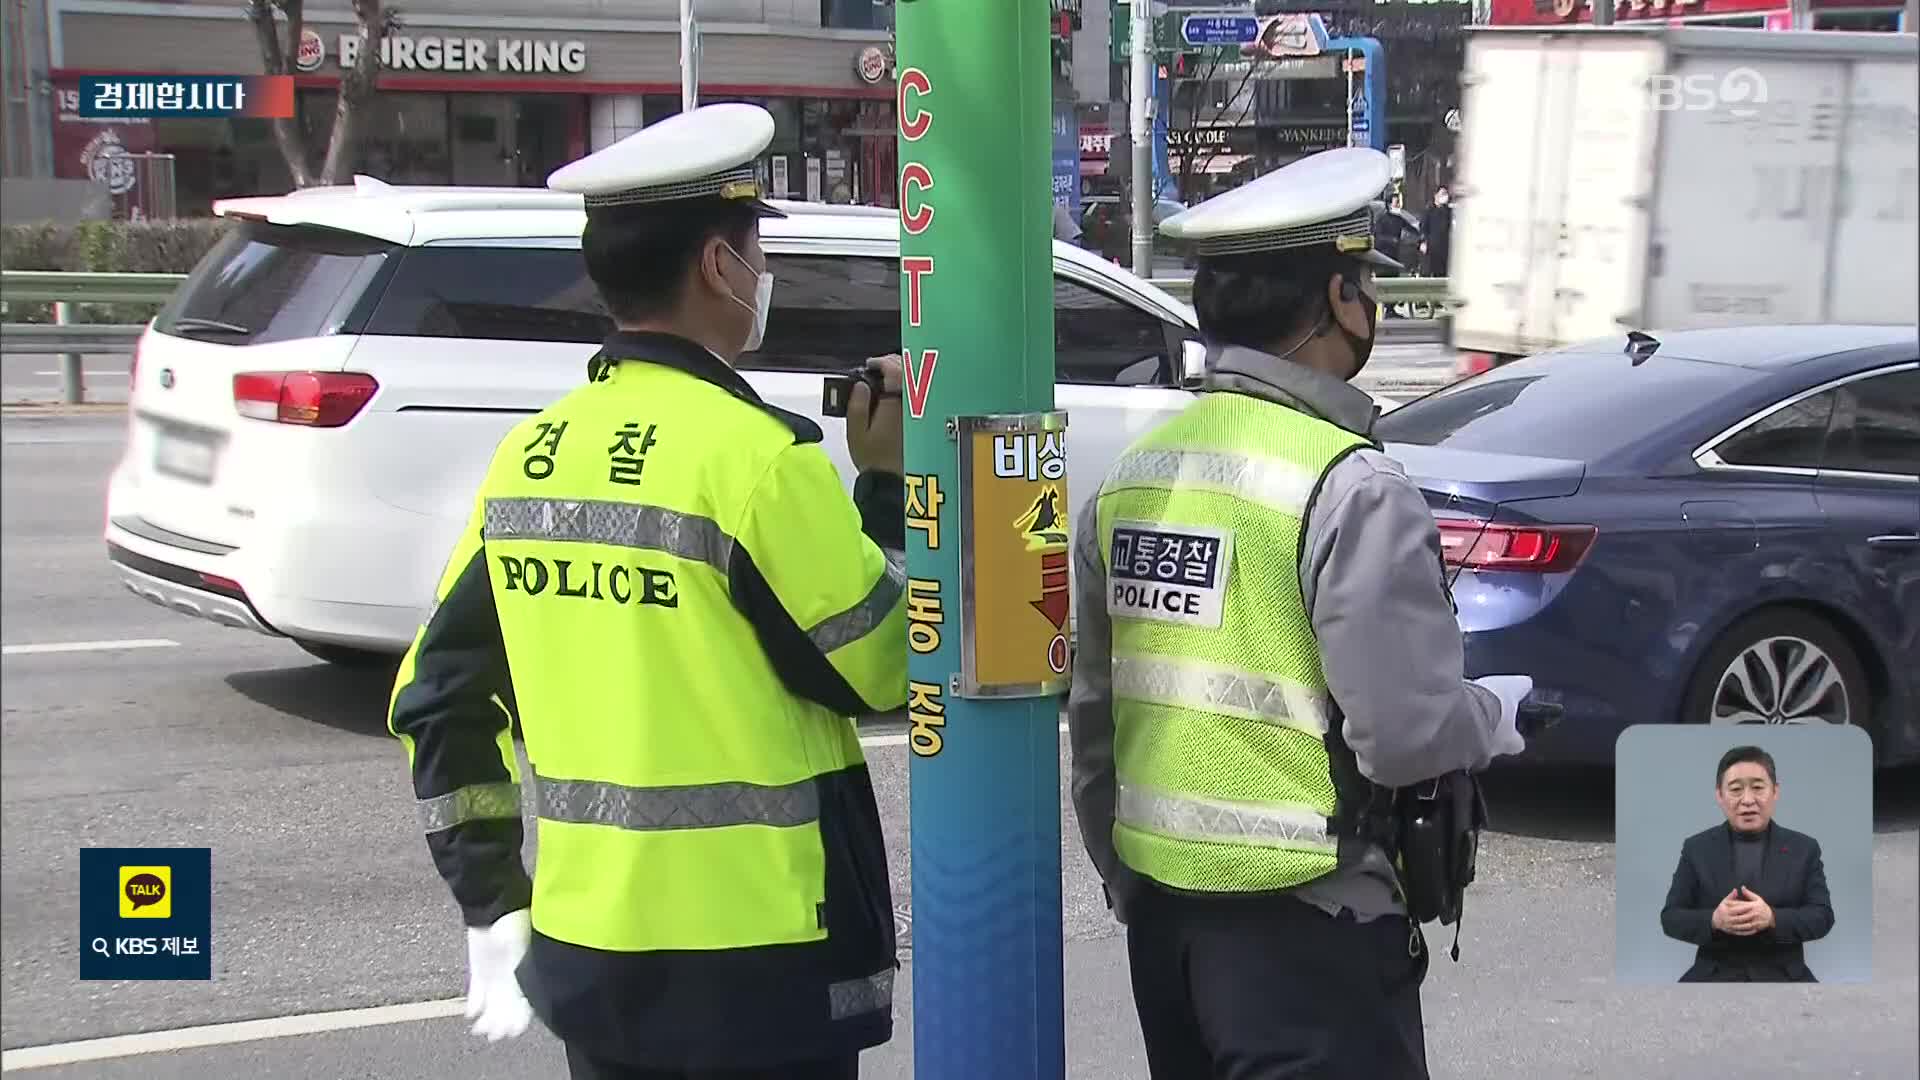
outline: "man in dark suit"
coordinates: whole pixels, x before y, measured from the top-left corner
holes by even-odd
[[[1817,982],[1804,960],[1803,943],[1823,938],[1835,924],[1818,841],[1772,821],[1779,789],[1774,759],[1759,747],[1743,746],[1727,751],[1716,772],[1716,796],[1727,822],[1695,834],[1685,840],[1660,919],[1666,935],[1698,946],[1695,961],[1680,982]]]

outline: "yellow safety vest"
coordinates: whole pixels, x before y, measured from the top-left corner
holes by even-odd
[[[1337,460],[1369,440],[1302,412],[1245,394],[1214,391],[1136,442],[1117,460],[1098,493],[1097,519],[1108,578],[1117,793],[1114,841],[1120,859],[1139,874],[1177,890],[1205,893],[1242,893],[1286,890],[1325,875],[1338,865],[1342,846],[1336,815],[1343,809],[1326,739],[1335,713],[1299,580],[1305,516],[1324,475]]]
[[[861,746],[847,712],[896,708],[906,697],[904,576],[860,530],[860,520],[811,422],[765,405],[718,359],[679,339],[628,334],[628,350],[658,349],[674,362],[596,361],[595,379],[514,428],[497,449],[441,588],[443,597],[482,549],[531,773],[520,786],[537,822],[538,858],[531,895],[535,969],[545,940],[633,957],[623,989],[600,987],[599,1010],[633,1014],[632,1042],[662,1049],[663,1060],[713,1061],[691,1029],[755,1028],[755,1016],[724,1016],[719,1003],[734,1000],[784,1014],[764,1026],[804,1052],[834,1050],[836,1025],[887,1030],[896,957],[884,851]],[[793,689],[809,661],[819,679],[851,690],[858,700],[838,710]],[[484,790],[440,796],[470,811],[490,799]],[[411,652],[401,669],[396,700],[417,677]],[[497,751],[512,774],[514,750],[502,724]],[[407,733],[417,782],[426,768]]]

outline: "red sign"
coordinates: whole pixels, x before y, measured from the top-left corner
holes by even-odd
[[[65,179],[94,179],[116,198],[130,194],[138,182],[137,165],[131,155],[156,149],[153,121],[146,119],[82,119],[79,114],[81,100],[77,82],[66,81],[56,84],[52,98],[54,114],[53,132],[54,176]]]

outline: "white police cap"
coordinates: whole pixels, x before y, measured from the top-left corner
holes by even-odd
[[[1201,257],[1245,254],[1325,246],[1385,268],[1400,269],[1400,263],[1373,249],[1371,203],[1392,180],[1388,156],[1369,147],[1348,147],[1311,154],[1165,220],[1159,232],[1173,239],[1190,242]]]
[[[581,194],[588,212],[603,208],[652,205],[699,198],[720,198],[750,202],[762,216],[786,216],[763,201],[754,162],[773,140],[776,122],[766,108],[746,103],[719,103],[667,117],[588,156],[560,168],[549,176],[547,186],[554,190]]]

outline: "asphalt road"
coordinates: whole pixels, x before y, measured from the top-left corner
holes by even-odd
[[[134,599],[109,578],[97,536],[105,475],[120,448],[120,419],[8,413],[0,422],[0,614],[7,654],[0,662],[0,962],[0,1041],[17,1069],[16,1049],[142,1032],[175,1032],[125,1049],[142,1053],[35,1070],[51,1078],[361,1077],[518,1077],[560,1074],[560,1049],[541,1031],[495,1047],[468,1037],[459,1019],[359,1015],[343,1022],[394,1021],[319,1034],[292,1034],[325,1022],[285,1017],[456,999],[465,985],[462,929],[418,835],[400,749],[382,727],[386,678],[348,675],[317,664],[289,644],[194,622]],[[1604,774],[1494,776],[1493,809],[1501,830],[1486,841],[1457,965],[1439,957],[1424,991],[1434,1076],[1448,1080],[1535,1080],[1540,1077],[1690,1078],[1711,1071],[1755,1078],[1912,1078],[1920,1059],[1916,829],[1920,824],[1920,772],[1905,770],[1880,777],[1873,902],[1876,978],[1872,984],[1741,988],[1621,987],[1612,982],[1612,778]],[[215,977],[210,983],[82,983],[77,979],[76,852],[81,846],[206,845],[214,849]],[[1069,1075],[1104,1080],[1145,1077],[1117,927],[1107,918],[1069,813],[1063,829]],[[877,728],[868,749],[886,823],[897,902],[910,910],[905,747]],[[895,1042],[868,1055],[868,1077],[911,1076],[911,979],[903,979]],[[172,642],[150,647],[20,652],[18,646],[143,640]],[[180,1028],[265,1018],[264,1031],[177,1032]]]
[[[1441,346],[1420,344],[1380,344],[1358,382],[1361,386],[1399,396],[1411,396],[1443,384],[1451,378],[1455,355]],[[8,404],[48,403],[61,401],[61,357],[0,351],[0,400]],[[109,404],[127,401],[128,356],[86,355],[82,367],[86,402]]]

